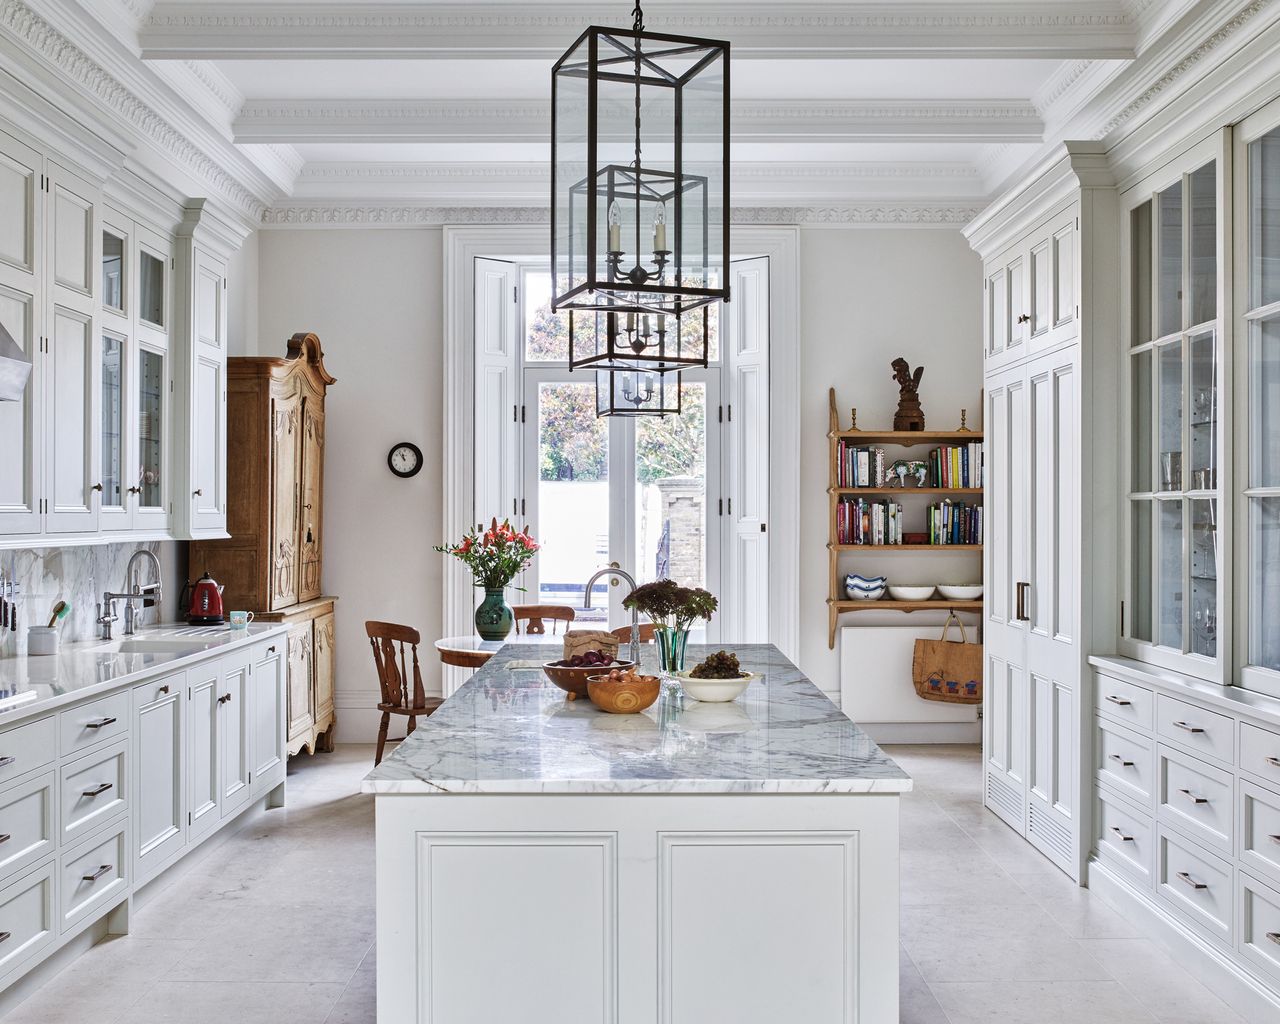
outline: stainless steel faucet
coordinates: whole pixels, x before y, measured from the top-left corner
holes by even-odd
[[[100,637],[104,640],[112,639],[111,625],[118,619],[114,613],[113,602],[119,600],[125,603],[123,634],[127,636],[136,633],[137,606],[139,602],[143,607],[161,607],[163,600],[162,572],[158,557],[150,549],[141,548],[134,553],[127,564],[124,590],[120,593],[104,592],[97,621],[101,628]],[[140,559],[150,561],[153,569],[154,582],[143,585],[134,567]]]
[[[590,577],[586,584],[583,610],[591,610],[592,588],[595,582],[602,576],[616,576],[625,579],[630,587],[629,594],[635,590],[637,586],[635,579],[627,572],[619,568],[616,562],[610,566],[599,570]],[[638,667],[640,660],[640,644],[639,613],[638,608],[632,607],[631,637],[629,647],[629,659]]]

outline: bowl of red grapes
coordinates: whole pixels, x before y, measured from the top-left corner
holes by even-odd
[[[614,669],[624,670],[631,667],[634,663],[628,660],[619,660],[607,653],[589,650],[571,657],[544,664],[543,671],[550,681],[568,694],[570,700],[588,696],[587,684],[589,676],[605,674]]]

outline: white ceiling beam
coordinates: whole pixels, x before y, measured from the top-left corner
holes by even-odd
[[[654,0],[646,5],[646,24],[651,30],[730,40],[735,59],[962,57],[1072,59],[1127,59],[1135,55],[1136,23],[1121,0],[994,2],[887,2],[871,3],[740,0],[731,4],[698,1]],[[375,3],[343,2],[305,5],[285,2],[239,3],[196,2],[178,3],[159,0],[138,33],[142,58],[158,60],[439,58],[446,59],[494,58],[554,60],[590,23],[625,27],[628,20],[624,3]]]
[[[466,144],[471,143],[546,144],[550,124],[550,106],[545,101],[493,100],[463,101],[382,100],[360,101],[253,100],[245,104],[233,125],[234,140],[242,144],[370,143]],[[746,101],[733,104],[730,124],[734,143],[976,142],[981,143],[1037,143],[1043,138],[1043,122],[1032,104],[1017,100],[847,102],[836,100]]]

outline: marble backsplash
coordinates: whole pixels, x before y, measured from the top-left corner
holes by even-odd
[[[133,553],[140,547],[150,548],[158,557],[163,571],[164,603],[162,609],[144,609],[139,622],[149,624],[158,621],[173,621],[177,618],[179,595],[182,583],[179,564],[182,545],[172,542],[150,542],[141,544],[122,543],[87,546],[0,550],[0,564],[6,576],[14,576],[22,588],[17,630],[0,632],[0,658],[23,657],[27,651],[26,627],[30,625],[45,625],[54,604],[61,599],[69,602],[70,611],[60,624],[61,642],[66,643],[91,639],[96,636],[96,606],[105,590],[118,591],[124,586],[126,566]]]

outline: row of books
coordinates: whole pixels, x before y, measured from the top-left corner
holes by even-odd
[[[843,438],[837,442],[836,465],[836,486],[840,488],[880,488],[920,483],[917,473],[909,469],[901,476],[895,473],[883,447],[858,446]],[[925,477],[921,486],[939,488],[979,488],[983,486],[983,444],[976,441],[960,445],[941,446],[931,450],[924,459]],[[909,465],[919,466],[919,460],[903,459]]]
[[[941,446],[930,451],[927,459],[928,473],[926,486],[952,488],[979,488],[983,486],[984,451],[982,442],[971,442],[963,445]]]
[[[963,502],[953,502],[948,499],[940,503],[930,505],[928,511],[929,543],[938,545],[961,544],[983,544],[983,508],[979,505],[970,505]]]
[[[884,448],[876,448],[854,445],[842,439],[837,442],[837,464],[836,468],[837,486],[842,488],[871,487],[881,488],[887,486],[887,473],[885,452]]]
[[[837,544],[895,545],[903,543],[903,530],[904,518],[901,504],[885,501],[870,502],[860,498],[845,498],[837,503],[837,519],[836,524]]]

